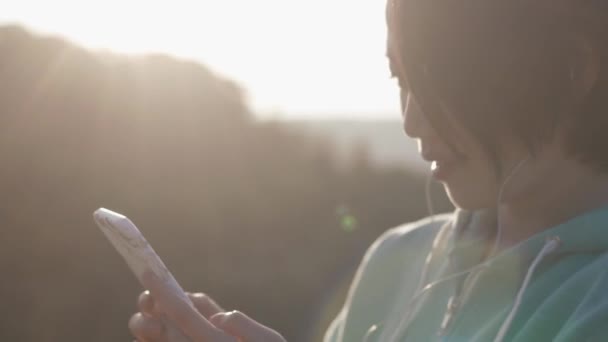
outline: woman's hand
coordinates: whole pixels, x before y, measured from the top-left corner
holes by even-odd
[[[172,342],[191,341],[188,337],[184,336],[172,321],[170,321],[166,314],[162,312],[158,304],[151,295],[149,291],[144,291],[138,298],[137,305],[139,312],[133,315],[129,321],[129,329],[138,342]],[[188,294],[189,297],[196,309],[204,318],[208,320],[216,314],[224,312],[212,299],[202,294]],[[189,315],[184,309],[184,315]]]
[[[183,305],[178,305],[174,308],[159,308],[149,291],[145,291],[138,297],[138,306],[139,312],[133,315],[129,322],[129,328],[138,342],[180,342],[184,341],[201,342],[285,342],[284,338],[277,332],[259,323],[242,313],[237,311],[226,312],[208,296],[199,293],[188,295],[195,307],[189,309]],[[151,288],[153,294],[163,290]]]

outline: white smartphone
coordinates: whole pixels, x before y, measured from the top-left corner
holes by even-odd
[[[100,208],[94,212],[93,216],[96,223],[107,238],[123,258],[144,288],[149,289],[149,278],[145,277],[146,272],[151,272],[155,275],[157,279],[161,280],[162,286],[166,286],[167,293],[171,293],[171,298],[158,298],[157,294],[151,293],[162,307],[164,303],[175,302],[176,299],[184,304],[192,306],[192,303],[182,288],[170,272],[140,231],[130,219],[123,215],[104,208]],[[181,335],[172,330],[171,334]]]

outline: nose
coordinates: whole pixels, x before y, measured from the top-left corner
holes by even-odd
[[[430,133],[430,127],[425,117],[411,94],[402,91],[401,95],[402,111],[404,130],[407,136],[411,138],[420,138]]]

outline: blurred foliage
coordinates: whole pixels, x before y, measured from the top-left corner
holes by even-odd
[[[239,309],[278,330],[290,341],[311,341],[312,329],[322,329],[328,322],[318,317],[331,317],[337,309],[335,303],[327,313],[321,307],[342,283],[348,282],[365,249],[383,230],[426,214],[422,178],[399,170],[375,170],[363,154],[349,169],[335,167],[329,143],[284,130],[278,122],[257,122],[247,108],[242,90],[233,82],[220,78],[201,65],[160,55],[128,56],[90,52],[58,39],[35,37],[17,26],[0,27],[0,198],[0,273],[0,341],[129,341],[126,325],[141,287],[92,221],[91,213],[101,205],[126,214],[139,226],[185,288],[207,292],[226,308]],[[442,198],[442,208],[449,208]]]

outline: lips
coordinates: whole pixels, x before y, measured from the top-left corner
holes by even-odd
[[[458,158],[451,154],[445,153],[440,153],[430,150],[422,150],[421,155],[424,160],[428,162],[436,162],[447,163],[454,162],[458,160]]]
[[[451,153],[445,152],[441,152],[438,150],[426,149],[422,149],[421,154],[422,158],[427,161],[432,163],[431,169],[433,178],[434,178],[440,181],[446,181],[449,177],[454,171],[463,159]]]

